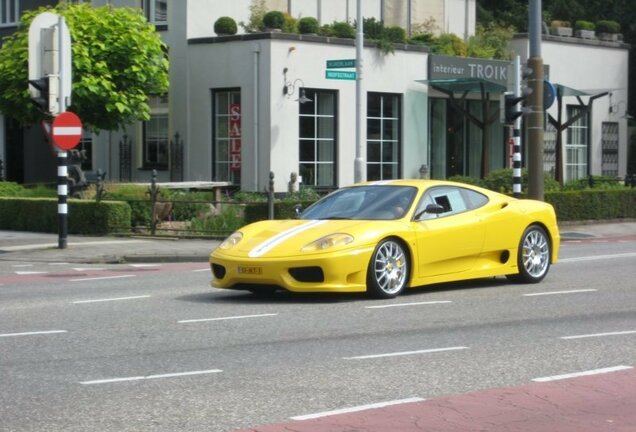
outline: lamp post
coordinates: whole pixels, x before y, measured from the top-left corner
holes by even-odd
[[[362,113],[362,73],[363,67],[362,63],[363,49],[363,29],[362,6],[362,0],[357,0],[356,37],[355,46],[356,44],[356,102],[355,119],[356,147],[354,165],[354,181],[357,183],[366,180],[365,159],[363,155],[364,151],[362,136],[362,121],[361,117]]]

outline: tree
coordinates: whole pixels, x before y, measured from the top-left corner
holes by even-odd
[[[28,28],[35,16],[45,11],[49,11],[65,17],[71,35],[73,60],[72,105],[67,109],[76,113],[87,128],[95,130],[111,130],[135,122],[150,119],[149,95],[165,94],[169,86],[167,48],[153,27],[138,9],[106,6],[94,7],[89,4],[72,4],[62,3],[53,8],[49,7],[27,12],[23,16],[17,31],[12,35],[4,39],[0,54],[0,111],[23,124],[33,124],[47,117],[31,104],[27,81],[28,77]]]

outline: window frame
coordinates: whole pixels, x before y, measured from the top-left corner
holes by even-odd
[[[241,148],[241,155],[240,168],[237,170],[231,170],[232,161],[230,157],[231,151],[232,138],[229,133],[230,127],[229,123],[231,114],[228,108],[233,104],[237,103],[241,105],[242,92],[240,87],[233,87],[229,88],[216,88],[211,90],[212,117],[211,122],[211,134],[212,142],[211,155],[212,161],[211,178],[215,181],[228,181],[234,184],[241,184],[241,176],[243,164]],[[219,108],[218,97],[223,94],[227,94],[228,99],[227,103],[228,111],[220,114]],[[228,136],[219,136],[221,129],[218,125],[219,119],[226,119]],[[226,151],[227,157],[224,161],[220,159],[220,145],[227,145]],[[242,135],[242,123],[241,125],[241,137]]]
[[[564,177],[565,183],[583,178],[589,175],[590,161],[590,123],[589,112],[587,112],[570,125],[567,129],[564,147],[565,158],[565,173]],[[567,105],[567,118],[571,119],[579,114],[586,109],[578,105]],[[571,154],[577,155],[576,160],[572,162]],[[574,139],[582,141],[573,144]]]
[[[371,92],[367,92],[367,110],[366,114],[367,128],[367,140],[366,144],[367,156],[366,160],[367,180],[384,180],[397,179],[401,178],[402,164],[402,95],[397,93]],[[392,103],[396,106],[397,112],[397,117],[384,116],[385,98],[393,98]],[[376,97],[380,97],[379,116],[370,116],[370,96]],[[385,138],[384,134],[385,122],[390,121],[397,130],[395,139],[391,139]],[[372,121],[380,121],[379,138],[370,139],[369,136],[370,125]],[[379,144],[379,161],[370,162],[369,154],[371,144]],[[397,161],[385,161],[385,154],[384,150],[387,143],[391,143],[391,155],[396,154]],[[379,170],[380,178],[369,177],[370,166],[379,166]],[[385,166],[393,166],[395,171],[395,176],[385,177]]]
[[[143,122],[142,129],[142,169],[147,169],[168,170],[170,163],[170,150],[169,127],[169,110],[168,95],[159,96],[155,95],[150,97],[149,103],[151,108],[150,120]],[[149,128],[151,122],[162,119],[165,123],[165,129],[166,133],[165,137],[160,137],[157,133],[157,137],[149,138],[150,133]],[[156,160],[150,160],[151,149],[148,147],[152,144],[156,145]],[[165,147],[165,163],[160,161],[161,147]],[[158,102],[153,105],[153,101]]]
[[[20,21],[21,11],[21,7],[20,0],[0,0],[0,28],[12,27],[16,27]]]
[[[339,117],[338,104],[338,97],[339,95],[337,90],[311,88],[305,88],[305,95],[312,101],[303,103],[304,105],[313,104],[314,109],[312,113],[306,113],[301,107],[301,101],[298,102],[299,106],[298,121],[299,126],[298,137],[298,172],[302,179],[302,183],[307,186],[310,186],[318,190],[330,190],[337,187],[338,183],[338,121]],[[321,184],[319,177],[320,172],[318,168],[322,165],[332,165],[332,170],[330,184]],[[331,141],[331,160],[320,160],[320,150],[318,144]],[[328,95],[332,96],[331,114],[324,114],[324,110],[318,105],[322,95]],[[302,137],[303,129],[302,123],[303,119],[314,118],[312,127],[314,132],[312,137]],[[323,137],[319,136],[319,132],[324,125],[323,122],[326,119],[332,119],[331,125],[332,137]],[[302,159],[304,151],[302,143],[313,142],[313,160],[306,160]],[[304,165],[313,165],[313,178],[311,183],[308,183],[308,176],[304,174],[305,170]]]
[[[148,21],[156,26],[161,30],[166,30],[168,23],[168,0],[144,0],[144,8],[146,17]],[[166,6],[166,15],[165,20],[157,20],[157,3],[164,2]]]

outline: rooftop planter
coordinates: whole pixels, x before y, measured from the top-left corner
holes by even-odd
[[[610,20],[602,20],[597,22],[596,27],[597,33],[597,37],[602,40],[607,41],[611,41],[616,42],[622,40],[622,36],[620,33],[620,25],[618,22]]]
[[[555,20],[551,22],[550,29],[550,34],[563,37],[573,37],[573,30],[569,21]]]
[[[589,21],[579,20],[575,22],[575,36],[579,38],[590,39],[596,39],[595,28],[595,24]]]

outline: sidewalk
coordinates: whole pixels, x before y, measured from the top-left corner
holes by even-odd
[[[151,262],[207,262],[209,254],[220,242],[219,240],[201,239],[187,239],[139,237],[93,237],[74,235],[67,236],[67,249],[58,249],[58,234],[38,233],[0,230],[0,261],[7,261],[94,263]],[[560,227],[562,241],[606,238],[632,236],[636,236],[636,221],[631,220],[622,222],[579,224],[571,223],[563,223]]]

